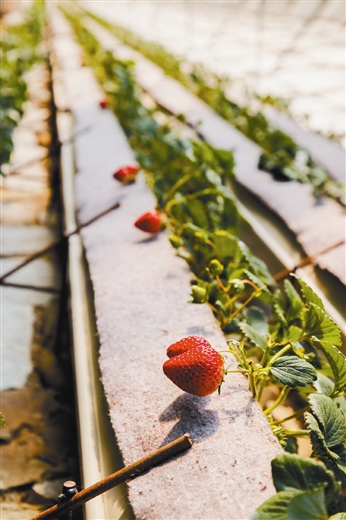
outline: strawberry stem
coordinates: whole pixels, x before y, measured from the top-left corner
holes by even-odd
[[[265,410],[264,409],[264,414],[267,415],[268,415],[278,406],[285,400],[288,395],[291,389],[287,386],[286,386],[284,387],[283,387],[278,398],[277,399],[272,405]]]

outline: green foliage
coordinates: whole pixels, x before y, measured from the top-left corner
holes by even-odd
[[[345,510],[346,504],[340,492],[340,487],[332,471],[329,471],[323,463],[293,454],[286,453],[275,458],[272,462],[272,475],[277,494],[260,506],[252,517],[252,520],[277,518],[294,519],[307,519],[315,520],[328,519],[329,515],[340,513]],[[275,514],[281,514],[275,518]]]
[[[336,347],[330,343],[326,341],[316,341],[315,343],[316,347],[322,351],[326,357],[332,369],[334,378],[334,389],[333,394],[336,395],[340,392],[340,393],[345,392],[346,388],[346,358],[340,350]]]
[[[336,403],[330,397],[320,394],[313,394],[309,396],[309,400],[311,407],[311,412],[305,413],[305,418],[310,434],[310,438],[314,455],[323,461],[329,469],[333,471],[344,487],[346,487],[346,425],[345,416]]]
[[[41,38],[42,30],[44,22],[43,0],[36,0],[32,7],[25,14],[25,19],[22,24],[10,26],[7,30],[5,36],[0,43],[0,57],[1,61],[0,74],[0,116],[1,134],[0,157],[0,173],[3,173],[1,169],[3,164],[8,163],[13,147],[12,135],[14,130],[23,114],[23,105],[27,98],[27,87],[23,75],[34,63],[39,57],[38,48]]]
[[[271,374],[281,383],[291,388],[294,388],[300,386],[306,386],[317,379],[317,375],[315,369],[311,364],[304,360],[294,356],[283,356],[274,361],[271,365]]]
[[[6,422],[1,412],[0,413],[0,426],[2,426],[6,424]]]

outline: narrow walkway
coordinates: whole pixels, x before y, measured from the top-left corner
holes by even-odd
[[[69,478],[77,480],[79,475],[74,405],[72,372],[70,364],[68,337],[61,335],[57,350],[57,325],[60,303],[61,272],[60,261],[57,251],[53,252],[29,264],[6,279],[7,286],[1,286],[1,385],[0,389],[1,409],[7,424],[0,428],[0,436],[2,469],[0,515],[3,520],[27,520],[56,502],[64,481]],[[34,66],[26,75],[30,98],[25,105],[25,113],[14,135],[14,149],[7,177],[2,179],[1,202],[1,248],[2,274],[19,264],[27,256],[46,246],[59,235],[59,206],[53,196],[57,190],[51,186],[51,174],[53,162],[47,155],[51,149],[49,71],[43,63]]]

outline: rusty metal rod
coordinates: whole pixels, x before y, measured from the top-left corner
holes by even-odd
[[[23,163],[18,166],[13,166],[12,168],[6,176],[7,177],[11,175],[16,175],[20,174],[21,170],[26,167],[31,166],[44,160],[54,156],[60,154],[60,150],[63,145],[72,144],[77,136],[91,129],[90,125],[76,132],[70,137],[65,140],[56,143],[52,146],[52,150],[42,157],[36,158],[31,159]]]
[[[4,280],[9,276],[41,256],[47,253],[59,245],[65,240],[69,238],[73,235],[77,233],[82,229],[86,227],[120,206],[119,201],[112,205],[112,206],[101,212],[85,222],[80,224],[72,231],[68,233],[64,233],[63,236],[57,239],[47,246],[29,256],[19,264],[4,274],[0,278],[0,284],[3,284]]]
[[[295,272],[299,268],[304,267],[312,263],[321,255],[343,244],[346,240],[341,240],[334,244],[330,245],[316,253],[316,254],[305,257],[298,262],[293,268],[289,269],[284,269],[278,273],[273,277],[275,281],[279,281],[291,274]]]
[[[22,283],[10,282],[3,280],[2,283],[3,286],[14,288],[33,290],[36,291],[56,294],[60,293],[60,290],[53,287],[48,287]]]
[[[83,490],[73,496],[70,500],[53,506],[45,511],[32,518],[31,520],[51,520],[56,519],[60,516],[82,505],[86,502],[116,486],[128,480],[133,479],[139,476],[144,472],[173,456],[192,447],[192,442],[189,434],[185,434],[177,439],[126,467],[116,472]]]

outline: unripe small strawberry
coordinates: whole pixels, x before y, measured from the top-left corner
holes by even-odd
[[[122,183],[127,184],[132,183],[135,181],[136,175],[139,169],[139,165],[135,164],[133,165],[127,165],[120,168],[114,172],[113,177],[113,178]]]
[[[145,232],[152,233],[154,234],[160,231],[162,224],[162,220],[160,212],[156,210],[152,210],[145,213],[140,217],[136,221],[134,224],[137,228]]]
[[[245,284],[239,279],[234,279],[230,281],[230,285],[232,286],[235,291],[235,292],[240,293],[244,290],[245,286]]]
[[[166,376],[176,385],[185,392],[202,397],[210,394],[216,391],[222,383],[224,375],[224,361],[220,354],[214,350],[208,342],[202,338],[194,336],[190,336],[170,346],[167,351],[171,357],[163,365],[163,370]]]
[[[214,259],[210,262],[209,266],[209,269],[210,273],[214,276],[218,276],[223,273],[224,268],[220,261],[216,259]]]
[[[182,239],[175,235],[171,235],[170,237],[169,235],[169,240],[172,246],[176,249],[177,249],[183,245],[184,243]]]
[[[197,285],[193,285],[191,289],[192,296],[194,304],[195,303],[205,303],[207,300],[207,289],[203,287],[201,287]]]

